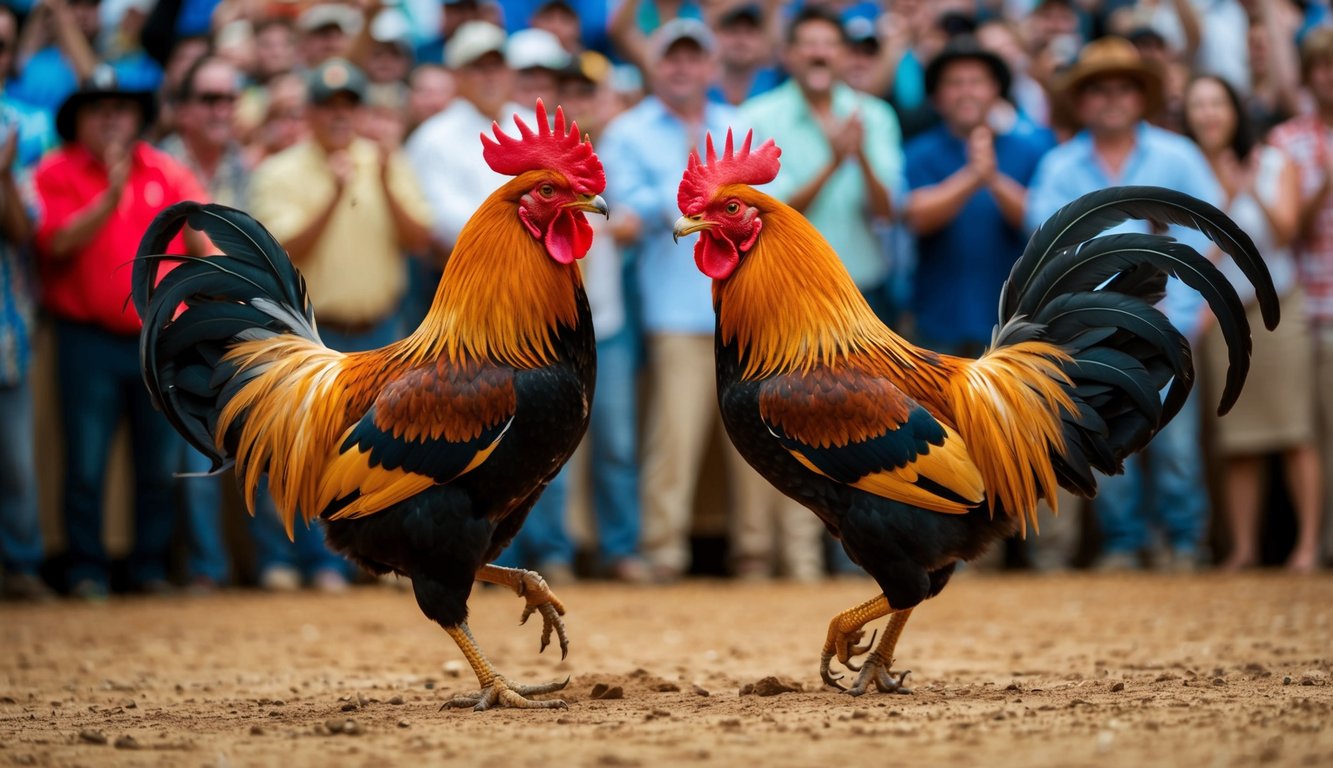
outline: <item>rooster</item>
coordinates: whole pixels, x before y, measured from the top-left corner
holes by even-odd
[[[386,348],[347,355],[323,346],[302,278],[274,237],[249,216],[223,206],[182,203],[162,212],[145,233],[134,268],[132,298],[144,322],[141,343],[142,373],[153,398],[179,432],[213,460],[215,472],[233,463],[250,512],[263,474],[290,534],[296,518],[322,518],[328,543],[373,573],[409,576],[420,609],[454,639],[479,679],[480,692],[448,701],[445,706],[565,707],[563,701],[528,698],[561,689],[569,681],[530,686],[512,684],[498,674],[475,643],[467,623],[467,602],[474,579],[509,587],[526,600],[523,621],[536,611],[543,617],[542,651],[556,632],[563,657],[568,649],[563,606],[537,573],[488,565],[508,545],[543,489],[575,449],[587,425],[595,371],[594,336],[577,264],[592,242],[586,212],[606,213],[603,169],[591,146],[557,108],[553,131],[540,101],[534,131],[516,115],[517,139],[493,124],[494,138],[482,134],[485,160],[496,172],[516,177],[491,194],[462,229],[426,319],[412,335]],[[226,254],[208,258],[162,255],[174,235],[186,224],[205,233]],[[157,282],[163,263],[176,266]]]
[[[775,178],[781,152],[771,140],[752,151],[750,135],[737,152],[729,132],[721,158],[708,137],[705,162],[692,153],[678,192],[677,238],[699,232],[694,252],[698,268],[714,280],[718,398],[728,436],[749,463],[780,490],[813,510],[852,558],[874,578],[882,593],[832,618],[822,652],[820,674],[828,685],[842,689],[832,659],[859,673],[848,692],[903,691],[905,675],[892,673],[895,645],[914,607],[943,590],[958,562],[978,557],[990,543],[1035,526],[1039,499],[1055,505],[1057,485],[1089,497],[1097,491],[1093,470],[1113,474],[1177,412],[1191,389],[1194,374],[1188,342],[1153,305],[1163,296],[1168,273],[1205,295],[1229,344],[1230,366],[1218,413],[1231,408],[1248,371],[1250,339],[1242,302],[1222,274],[1195,250],[1164,235],[1100,233],[1130,218],[1197,228],[1234,259],[1256,288],[1266,326],[1275,327],[1279,309],[1271,280],[1249,237],[1217,209],[1196,199],[1161,188],[1121,187],[1090,194],[1059,210],[1034,234],[1004,287],[991,348],[978,360],[950,357],[911,345],[877,320],[825,239],[795,210],[752,187]],[[860,644],[867,622],[890,616],[882,641]]]

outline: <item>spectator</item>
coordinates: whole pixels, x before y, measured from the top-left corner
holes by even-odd
[[[636,329],[625,303],[623,250],[638,232],[634,217],[617,215],[614,219],[589,218],[595,233],[592,246],[581,265],[596,335],[597,367],[596,396],[592,402],[589,428],[585,441],[597,538],[597,567],[610,578],[626,583],[648,582],[651,573],[639,553],[640,520],[639,471],[637,456],[637,380]],[[587,50],[579,56],[561,81],[560,103],[600,150],[603,129],[612,116],[610,87],[611,63],[599,54]]]
[[[1314,379],[1313,390],[1316,394],[1318,444],[1322,457],[1321,477],[1333,479],[1333,405],[1326,396],[1333,388],[1333,194],[1333,154],[1328,145],[1328,131],[1333,125],[1333,29],[1321,28],[1310,32],[1300,46],[1302,79],[1314,104],[1314,111],[1280,124],[1270,134],[1271,143],[1288,154],[1299,168],[1301,192],[1299,231],[1295,249],[1306,300],[1306,315],[1313,341]],[[1333,529],[1333,493],[1324,492],[1323,528],[1327,535]],[[1333,542],[1326,535],[1324,551],[1333,551]]]
[[[453,75],[441,65],[423,63],[416,66],[410,74],[407,119],[407,134],[410,135],[430,118],[444,110],[449,104],[457,91]]]
[[[29,376],[35,296],[26,250],[31,228],[14,176],[19,139],[18,118],[9,107],[0,107],[5,133],[0,148],[0,423],[4,429],[0,444],[0,564],[3,568],[3,589],[0,594],[5,600],[44,601],[54,595],[38,574],[44,554],[38,515],[32,391]]]
[[[64,504],[68,559],[67,581],[74,596],[92,600],[104,599],[108,590],[108,564],[102,541],[102,489],[112,438],[121,416],[128,413],[133,447],[135,502],[135,538],[129,573],[132,586],[151,593],[168,590],[166,556],[175,516],[172,473],[179,465],[181,446],[177,436],[151,403],[140,379],[138,341],[140,320],[125,299],[130,289],[130,271],[126,266],[154,215],[179,200],[204,200],[207,196],[185,167],[136,138],[152,116],[152,94],[118,87],[111,69],[99,67],[91,80],[62,103],[55,123],[64,145],[41,161],[33,178],[40,212],[35,241],[42,269],[43,304],[56,319],[58,376],[65,455]],[[197,240],[188,250],[200,252]]]
[[[313,68],[330,59],[349,56],[353,42],[362,28],[363,20],[360,13],[350,6],[339,3],[317,3],[307,8],[300,16],[297,23],[299,34],[298,50],[301,63],[308,68]]]
[[[454,72],[458,93],[445,110],[422,124],[407,143],[407,152],[415,168],[419,169],[421,182],[433,213],[435,243],[444,254],[450,250],[462,227],[487,194],[501,185],[507,178],[491,170],[477,148],[480,133],[489,131],[493,122],[508,123],[516,112],[531,121],[532,105],[513,104],[514,72],[505,64],[504,53],[507,37],[501,28],[488,22],[476,21],[460,27],[450,44],[446,65]],[[458,151],[470,147],[475,151]]]
[[[383,84],[406,83],[414,62],[414,49],[412,44],[410,23],[400,10],[389,7],[366,19],[363,33],[356,44],[354,60],[362,64],[370,84]],[[374,9],[376,5],[367,5],[363,9]]]
[[[367,350],[390,344],[405,335],[399,308],[406,291],[406,255],[426,248],[430,214],[405,155],[355,135],[354,127],[366,96],[365,76],[349,62],[335,58],[326,61],[309,73],[308,139],[265,160],[254,171],[250,196],[251,211],[281,241],[304,276],[311,297],[316,306],[320,335],[329,347],[346,352]],[[256,556],[263,586],[273,589],[293,589],[299,581],[298,570],[318,588],[331,592],[345,588],[345,561],[325,547],[320,533],[297,526],[294,553],[286,546],[285,533],[275,513],[255,516]]]
[[[256,167],[259,161],[291,147],[305,139],[308,132],[305,116],[306,102],[306,86],[304,78],[292,72],[273,78],[266,87],[267,93],[265,111],[262,119],[250,134],[247,149],[251,167]]]
[[[1251,19],[1247,37],[1249,53],[1251,84],[1249,98],[1244,100],[1249,118],[1259,138],[1266,137],[1272,127],[1296,115],[1300,110],[1300,80],[1296,36],[1301,20],[1294,3],[1283,0],[1257,0],[1257,13]]]
[[[231,63],[219,57],[207,56],[197,61],[184,76],[176,100],[175,115],[176,131],[159,143],[160,149],[189,169],[198,183],[207,190],[211,201],[234,207],[244,207],[250,169],[234,136],[234,117],[241,81],[239,72]],[[185,443],[182,455],[182,471],[188,475],[180,480],[188,547],[187,568],[191,589],[197,592],[207,592],[229,581],[230,563],[222,537],[221,508],[222,490],[217,477],[207,476],[212,463],[197,450]]]
[[[722,137],[739,122],[735,109],[707,101],[707,89],[716,76],[716,40],[703,22],[678,18],[661,26],[647,41],[648,77],[651,95],[609,124],[598,149],[608,172],[608,192],[623,206],[616,211],[617,241],[633,249],[641,316],[646,339],[650,384],[647,404],[641,488],[643,511],[643,554],[658,581],[677,580],[690,566],[688,536],[700,464],[718,421],[713,363],[713,318],[709,282],[668,235],[679,212],[675,202],[680,175],[690,151],[701,147],[706,132]],[[727,443],[724,448],[735,516],[733,542],[740,545],[741,520],[762,520],[777,494]],[[767,574],[772,527],[750,536],[764,539],[751,549],[734,546],[734,566],[739,576],[755,577]],[[805,578],[819,575],[818,559],[802,565]]]
[[[583,52],[585,45],[583,39],[583,25],[578,8],[568,0],[539,0],[539,5],[531,14],[528,24],[531,28],[545,31],[554,35],[561,45],[572,57]],[[581,3],[591,10],[599,4],[593,3]],[[522,30],[511,28],[511,33]]]
[[[416,55],[416,61],[437,63],[446,61],[448,57],[446,47],[448,41],[452,39],[456,32],[470,22],[485,21],[495,25],[499,25],[498,9],[493,0],[442,0],[442,12],[438,34],[418,45]]]
[[[543,30],[527,29],[512,34],[506,43],[505,58],[506,64],[514,73],[514,88],[511,100],[520,105],[534,105],[539,98],[553,110],[559,99],[560,74],[573,65],[573,58],[561,45],[558,39],[552,34]]]
[[[743,3],[722,11],[715,24],[719,50],[720,75],[709,92],[710,99],[738,106],[748,99],[770,91],[782,82],[783,76],[776,66],[777,35],[770,31],[779,23],[776,18],[770,20],[765,8],[753,3]]]
[[[1225,461],[1223,503],[1232,545],[1223,567],[1230,571],[1259,564],[1259,527],[1267,454],[1280,451],[1284,458],[1289,496],[1296,512],[1298,538],[1287,565],[1304,573],[1318,566],[1321,489],[1319,458],[1315,445],[1315,403],[1309,335],[1295,260],[1288,246],[1297,233],[1300,211],[1299,173],[1294,163],[1279,149],[1256,144],[1239,97],[1230,84],[1214,75],[1193,80],[1185,95],[1185,127],[1206,155],[1227,198],[1226,213],[1253,238],[1270,271],[1282,303],[1282,321],[1274,332],[1256,336],[1251,363],[1251,374],[1233,410],[1215,425],[1214,439]],[[1204,335],[1208,381],[1223,381],[1227,365],[1226,343],[1215,326]],[[1251,284],[1229,259],[1221,265],[1245,300],[1252,329],[1263,325]]]
[[[1188,139],[1148,124],[1143,117],[1160,107],[1163,89],[1157,71],[1143,62],[1133,44],[1122,38],[1106,37],[1088,44],[1061,82],[1061,96],[1070,100],[1084,130],[1043,157],[1030,188],[1026,220],[1033,229],[1063,205],[1084,194],[1110,186],[1144,184],[1170,188],[1215,204],[1221,201],[1220,191],[1203,155]],[[1198,565],[1202,533],[1209,513],[1199,446],[1201,408],[1197,395],[1190,397],[1175,418],[1156,435],[1145,451],[1126,460],[1124,474],[1100,479],[1100,492],[1094,503],[1104,540],[1099,566],[1108,569],[1138,568],[1154,524],[1162,527],[1169,548],[1164,565],[1173,570],[1189,570]],[[1198,339],[1202,298],[1172,277],[1160,310],[1192,342]],[[1204,253],[1211,245],[1201,234],[1187,228],[1171,227],[1168,233]]]
[[[624,0],[614,12],[609,23],[609,35],[617,53],[627,62],[634,65],[642,72],[648,73],[655,62],[649,36],[662,26],[677,18],[703,20],[702,2],[696,0]]]
[[[789,25],[785,63],[791,79],[771,92],[747,102],[741,110],[746,122],[757,127],[756,140],[772,138],[787,149],[780,172],[768,191],[808,217],[840,255],[857,285],[883,320],[891,317],[885,289],[891,266],[875,231],[877,222],[890,222],[894,214],[892,195],[903,187],[902,149],[897,121],[891,109],[881,101],[853,90],[838,77],[848,50],[841,21],[815,5],[800,13]]]

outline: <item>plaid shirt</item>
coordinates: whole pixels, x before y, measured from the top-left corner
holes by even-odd
[[[1333,327],[1333,195],[1329,195],[1316,213],[1309,232],[1294,245],[1300,267],[1301,282],[1305,292],[1307,316],[1315,326]],[[1298,166],[1303,199],[1308,199],[1318,191],[1327,176],[1330,129],[1315,115],[1306,115],[1291,119],[1275,127],[1270,134],[1269,142],[1289,155]]]

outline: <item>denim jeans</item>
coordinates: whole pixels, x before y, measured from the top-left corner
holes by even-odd
[[[639,466],[637,456],[636,370],[637,358],[634,334],[628,327],[596,344],[598,359],[596,395],[592,404],[588,436],[592,498],[597,531],[599,560],[604,567],[638,554],[640,533]]]
[[[565,466],[548,485],[531,510],[523,525],[511,543],[495,561],[496,565],[514,568],[535,568],[547,564],[572,565],[574,550],[565,525],[568,495],[568,465]]]
[[[1112,477],[1098,476],[1099,490],[1094,506],[1103,537],[1103,553],[1108,554],[1133,554],[1149,546],[1153,526],[1159,527],[1173,551],[1195,552],[1199,549],[1209,510],[1200,443],[1201,405],[1197,387],[1174,419],[1155,436],[1143,452],[1126,460],[1124,474]]]
[[[229,581],[230,561],[223,539],[221,514],[224,482],[234,476],[228,472],[218,476],[192,476],[179,478],[187,542],[187,568],[189,576],[207,578],[220,585]],[[192,475],[200,475],[209,471],[211,464],[208,458],[187,443],[183,447],[180,471]]]
[[[29,380],[25,379],[14,386],[0,386],[0,562],[6,572],[35,575],[42,562],[44,553],[38,512],[34,439],[33,397]]]
[[[167,554],[175,522],[174,473],[179,465],[182,441],[163,416],[154,409],[140,375],[138,337],[114,334],[90,325],[61,320],[57,325],[57,364],[65,454],[64,501],[68,559],[67,581],[71,585],[89,579],[106,587],[108,580],[108,559],[102,541],[104,514],[102,491],[113,438],[121,416],[129,416],[134,474],[134,543],[130,558],[129,579],[134,586],[165,579]]]

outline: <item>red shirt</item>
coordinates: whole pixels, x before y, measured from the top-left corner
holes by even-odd
[[[132,335],[142,328],[134,307],[127,301],[131,288],[131,265],[143,234],[156,214],[171,205],[184,200],[206,201],[208,196],[187,168],[164,153],[140,141],[131,150],[131,165],[126,186],[118,206],[90,241],[61,262],[50,253],[53,237],[109,187],[107,170],[101,161],[81,145],[67,145],[49,154],[36,168],[33,179],[39,212],[35,242],[41,266],[43,305],[56,317],[96,325],[111,332]],[[169,251],[185,254],[183,238],[177,237]]]

